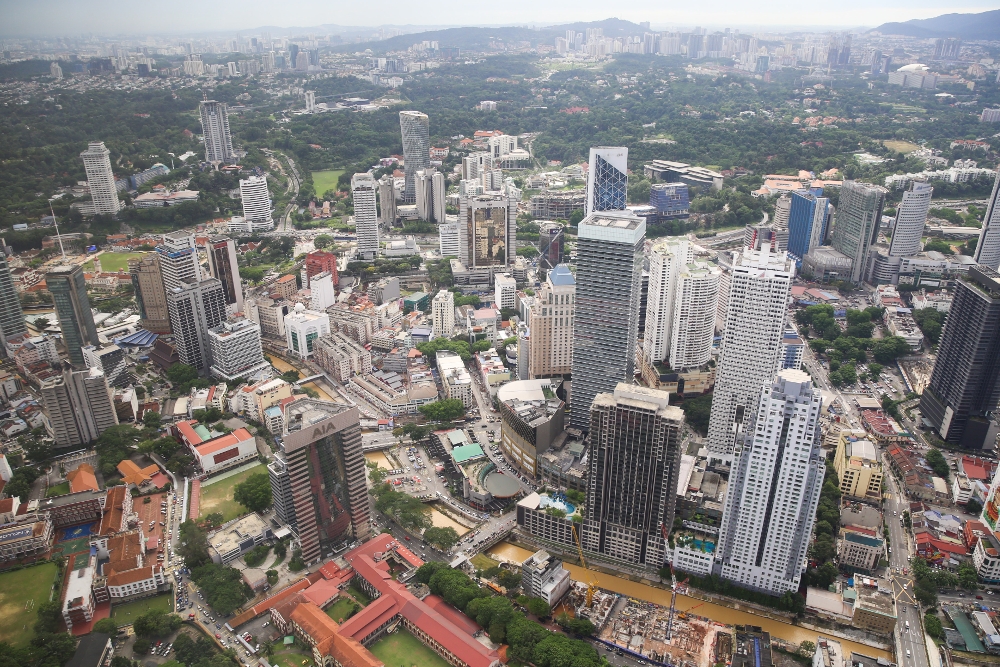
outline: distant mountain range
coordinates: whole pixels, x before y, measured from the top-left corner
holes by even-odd
[[[902,22],[890,22],[873,29],[883,34],[901,35],[919,38],[953,37],[965,40],[993,40],[1000,39],[1000,9],[974,14],[947,14],[932,18]]]

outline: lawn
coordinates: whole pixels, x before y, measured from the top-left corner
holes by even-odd
[[[214,512],[222,513],[224,522],[230,520],[247,513],[247,509],[233,499],[235,485],[243,481],[252,474],[267,473],[266,465],[260,464],[254,467],[222,480],[201,488],[199,511],[199,517],[204,517]]]
[[[70,493],[70,488],[69,483],[70,482],[66,481],[53,486],[49,487],[46,493],[46,497],[52,497],[56,496],[63,495]]]
[[[129,624],[134,618],[143,614],[152,609],[161,609],[166,612],[172,611],[172,605],[171,594],[168,593],[123,604],[116,604],[112,606],[112,617],[121,624]]]
[[[371,598],[352,583],[346,591],[348,593],[355,598],[358,602],[364,606],[366,606],[371,603]]]
[[[56,565],[52,563],[44,564],[0,575],[0,641],[6,641],[16,646],[26,645],[33,635],[33,627],[36,621],[38,605],[48,601],[51,589],[57,570]]]
[[[498,562],[481,553],[479,553],[472,557],[470,560],[477,570],[484,571],[499,566]]]
[[[101,254],[99,258],[101,262],[103,272],[117,272],[121,270],[128,271],[127,263],[129,259],[139,258],[148,253],[141,252],[124,253],[106,252]],[[93,270],[94,266],[93,260],[84,264],[84,270]]]
[[[268,662],[275,667],[303,667],[303,664],[308,665],[312,665],[312,656],[311,652],[307,653],[298,642],[291,646],[283,646],[280,639],[275,642],[275,651],[272,657]]]
[[[350,616],[351,612],[355,607],[354,601],[343,597],[326,610],[326,614],[335,621],[339,623],[343,623]]]
[[[313,183],[315,192],[318,199],[322,197],[327,190],[337,190],[339,177],[344,173],[344,170],[327,170],[323,171],[316,171],[312,172]]]
[[[449,663],[432,651],[406,630],[399,629],[394,633],[389,635],[374,644],[368,649],[388,667],[448,667]]]
[[[888,140],[883,141],[883,145],[891,150],[906,154],[918,150],[920,146],[911,142],[898,140]]]

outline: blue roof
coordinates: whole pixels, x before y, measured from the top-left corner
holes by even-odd
[[[560,264],[549,271],[548,278],[551,283],[555,286],[571,285],[575,285],[575,279],[567,264]]]
[[[143,329],[136,330],[136,332],[115,340],[115,343],[120,346],[123,345],[127,346],[146,347],[152,346],[160,335]]]

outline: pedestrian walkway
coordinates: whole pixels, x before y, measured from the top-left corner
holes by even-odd
[[[198,479],[193,479],[191,489],[190,511],[187,517],[192,520],[196,520],[199,516],[200,502],[200,493],[201,481]]]
[[[261,465],[260,461],[255,459],[255,460],[227,471],[224,473],[209,478],[200,483],[200,486],[210,486],[210,485],[228,478],[255,467]]]

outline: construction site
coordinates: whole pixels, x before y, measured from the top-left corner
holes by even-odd
[[[716,632],[721,631],[728,635],[731,631],[723,625],[688,612],[678,612],[671,617],[670,608],[624,596],[618,598],[598,636],[601,640],[657,661],[678,665],[702,665],[715,664],[716,642]]]

